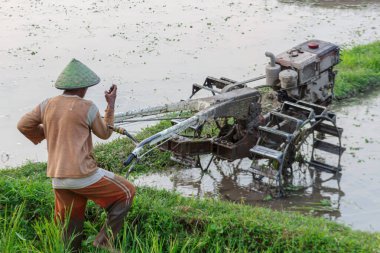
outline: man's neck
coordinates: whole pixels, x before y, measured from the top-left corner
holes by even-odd
[[[86,93],[86,89],[76,89],[72,90],[65,90],[63,93],[63,95],[77,96],[83,98],[84,98],[84,97]]]

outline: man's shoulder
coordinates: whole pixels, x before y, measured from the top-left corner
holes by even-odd
[[[98,112],[98,108],[93,101],[81,98],[78,98],[76,101],[76,108],[80,109],[78,110],[83,110],[84,113],[91,114],[95,114]]]
[[[86,99],[82,98],[80,98],[80,101],[84,104],[89,106],[90,107],[95,105],[93,101],[91,100]]]

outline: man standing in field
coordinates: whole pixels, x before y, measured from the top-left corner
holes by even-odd
[[[105,98],[108,105],[103,119],[96,105],[91,101],[83,99],[89,86],[97,85],[100,81],[98,76],[86,66],[77,60],[73,59],[62,72],[55,83],[56,88],[64,90],[63,94],[45,100],[30,112],[24,115],[20,120],[17,127],[23,134],[36,145],[46,138],[48,151],[47,177],[51,177],[55,195],[55,215],[56,221],[64,222],[66,217],[69,216],[68,224],[64,238],[66,244],[75,235],[70,247],[75,251],[80,250],[86,205],[88,198],[107,210],[107,220],[97,236],[93,244],[95,247],[112,248],[114,238],[121,228],[125,217],[132,203],[135,192],[134,186],[124,178],[97,167],[93,154],[93,148],[91,132],[102,139],[107,139],[111,136],[112,132],[108,126],[113,126],[114,116],[114,108],[117,90],[116,85],[112,85],[109,91],[105,91]]]

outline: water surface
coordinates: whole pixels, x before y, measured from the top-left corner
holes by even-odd
[[[103,92],[113,83],[119,84],[118,111],[122,111],[176,101],[189,97],[192,83],[202,83],[206,76],[223,76],[238,80],[243,80],[263,74],[267,60],[264,56],[265,51],[280,53],[308,39],[317,38],[342,45],[361,44],[380,39],[380,5],[374,1],[354,1],[359,5],[354,8],[347,7],[344,0],[284,3],[273,0],[208,1],[204,0],[192,1],[136,1],[78,1],[0,0],[0,111],[1,167],[20,164],[28,160],[46,161],[46,143],[36,146],[24,138],[16,129],[18,119],[46,98],[60,94],[53,86],[58,74],[71,59],[75,57],[91,67],[102,79],[101,84],[90,89],[87,98],[93,100],[102,112],[105,107]],[[327,8],[322,2],[335,3]],[[138,130],[140,126],[135,126],[132,131]]]

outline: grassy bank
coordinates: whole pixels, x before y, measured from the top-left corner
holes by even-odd
[[[279,212],[271,210],[210,199],[202,200],[182,197],[174,193],[146,188],[139,188],[131,211],[118,238],[117,246],[123,252],[380,252],[380,234],[355,231],[345,226],[319,218],[308,217],[295,213]],[[54,224],[52,215],[54,198],[49,179],[45,177],[46,163],[29,163],[19,168],[0,171],[0,252],[64,252],[60,229]],[[109,169],[118,168],[122,159],[134,146],[124,138],[96,147],[96,156],[100,164]],[[98,252],[90,245],[105,219],[105,213],[90,202],[86,214],[84,252]],[[159,169],[171,165],[167,153],[152,152],[147,162],[143,163],[134,174],[141,174],[152,168]],[[141,139],[167,126],[168,122],[164,122],[143,131],[137,137]]]
[[[341,99],[354,96],[355,95],[369,90],[372,88],[380,86],[380,41],[378,41],[370,44],[357,46],[350,49],[346,49],[341,52],[341,56],[342,62],[337,66],[338,74],[336,78],[335,93],[337,99]]]
[[[182,197],[176,194],[165,191],[143,188],[138,190],[133,208],[129,214],[122,232],[118,238],[118,247],[124,252],[375,252],[380,251],[380,234],[354,231],[347,227],[319,218],[306,217],[295,213],[285,213],[209,199],[202,200]],[[53,208],[53,196],[49,180],[45,178],[46,163],[28,164],[16,170],[0,171],[0,228],[1,232],[0,243],[1,252],[63,252],[63,246],[60,240],[60,230],[55,226],[51,216]],[[96,252],[91,246],[91,242],[105,217],[102,211],[91,203],[86,214],[88,220],[85,225],[86,239],[84,243],[84,252]]]

